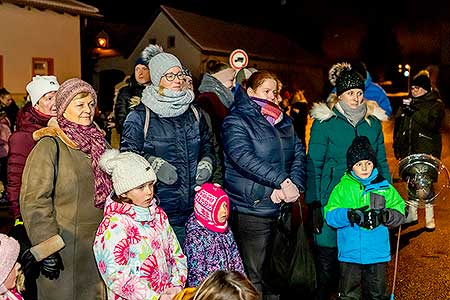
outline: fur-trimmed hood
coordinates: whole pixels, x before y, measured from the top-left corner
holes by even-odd
[[[45,136],[58,137],[69,147],[74,149],[78,149],[78,148],[77,144],[70,139],[63,131],[59,126],[55,117],[54,117],[50,119],[48,123],[48,127],[45,127],[40,129],[33,132],[33,140],[38,141]]]
[[[339,100],[336,94],[332,93],[328,98],[326,103],[314,103],[314,104],[310,112],[312,118],[321,122],[328,120],[332,117],[336,117],[338,115],[332,110],[339,101]],[[365,115],[365,119],[370,126],[370,121],[369,116],[377,117],[376,118],[381,121],[385,121],[389,119],[385,111],[380,107],[376,101],[364,99],[364,103],[365,103],[367,107],[367,111]],[[338,106],[335,108],[339,110]]]

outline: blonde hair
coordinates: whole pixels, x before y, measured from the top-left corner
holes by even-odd
[[[90,95],[90,93],[86,92],[82,92],[80,93],[76,95],[75,95],[71,101],[75,100],[82,99]]]
[[[230,271],[218,270],[208,276],[197,289],[192,300],[255,300],[260,299],[260,294],[246,276],[236,271]]]
[[[20,269],[17,271],[16,280],[16,287],[17,291],[21,292],[25,290],[25,276],[22,269]]]

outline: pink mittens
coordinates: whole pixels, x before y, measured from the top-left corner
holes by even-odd
[[[294,183],[288,178],[289,179],[287,179],[281,183],[281,187],[283,192],[285,196],[283,200],[288,203],[296,201],[300,196],[299,190],[298,189]]]

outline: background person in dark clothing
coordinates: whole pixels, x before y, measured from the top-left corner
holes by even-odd
[[[7,113],[6,114],[11,124],[10,126],[11,132],[13,132],[15,128],[16,121],[16,117],[19,109],[17,105],[13,99],[9,91],[4,88],[0,88],[0,110],[2,110]]]
[[[411,154],[423,153],[432,155],[440,160],[442,147],[442,128],[445,111],[445,106],[443,102],[439,97],[438,91],[433,91],[428,71],[422,70],[415,76],[411,82],[411,98],[403,100],[403,104],[398,111],[395,117],[394,134],[394,154],[397,159],[401,159]],[[435,223],[433,206],[425,206],[426,229],[431,231],[435,229]],[[416,222],[418,217],[417,212],[417,207],[409,206],[408,211],[409,213],[405,223]]]

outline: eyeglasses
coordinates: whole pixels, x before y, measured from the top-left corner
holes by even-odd
[[[185,74],[182,72],[180,72],[176,74],[172,73],[167,73],[162,76],[163,77],[168,81],[171,82],[175,80],[175,78],[178,78],[180,80],[184,80],[185,78]]]

